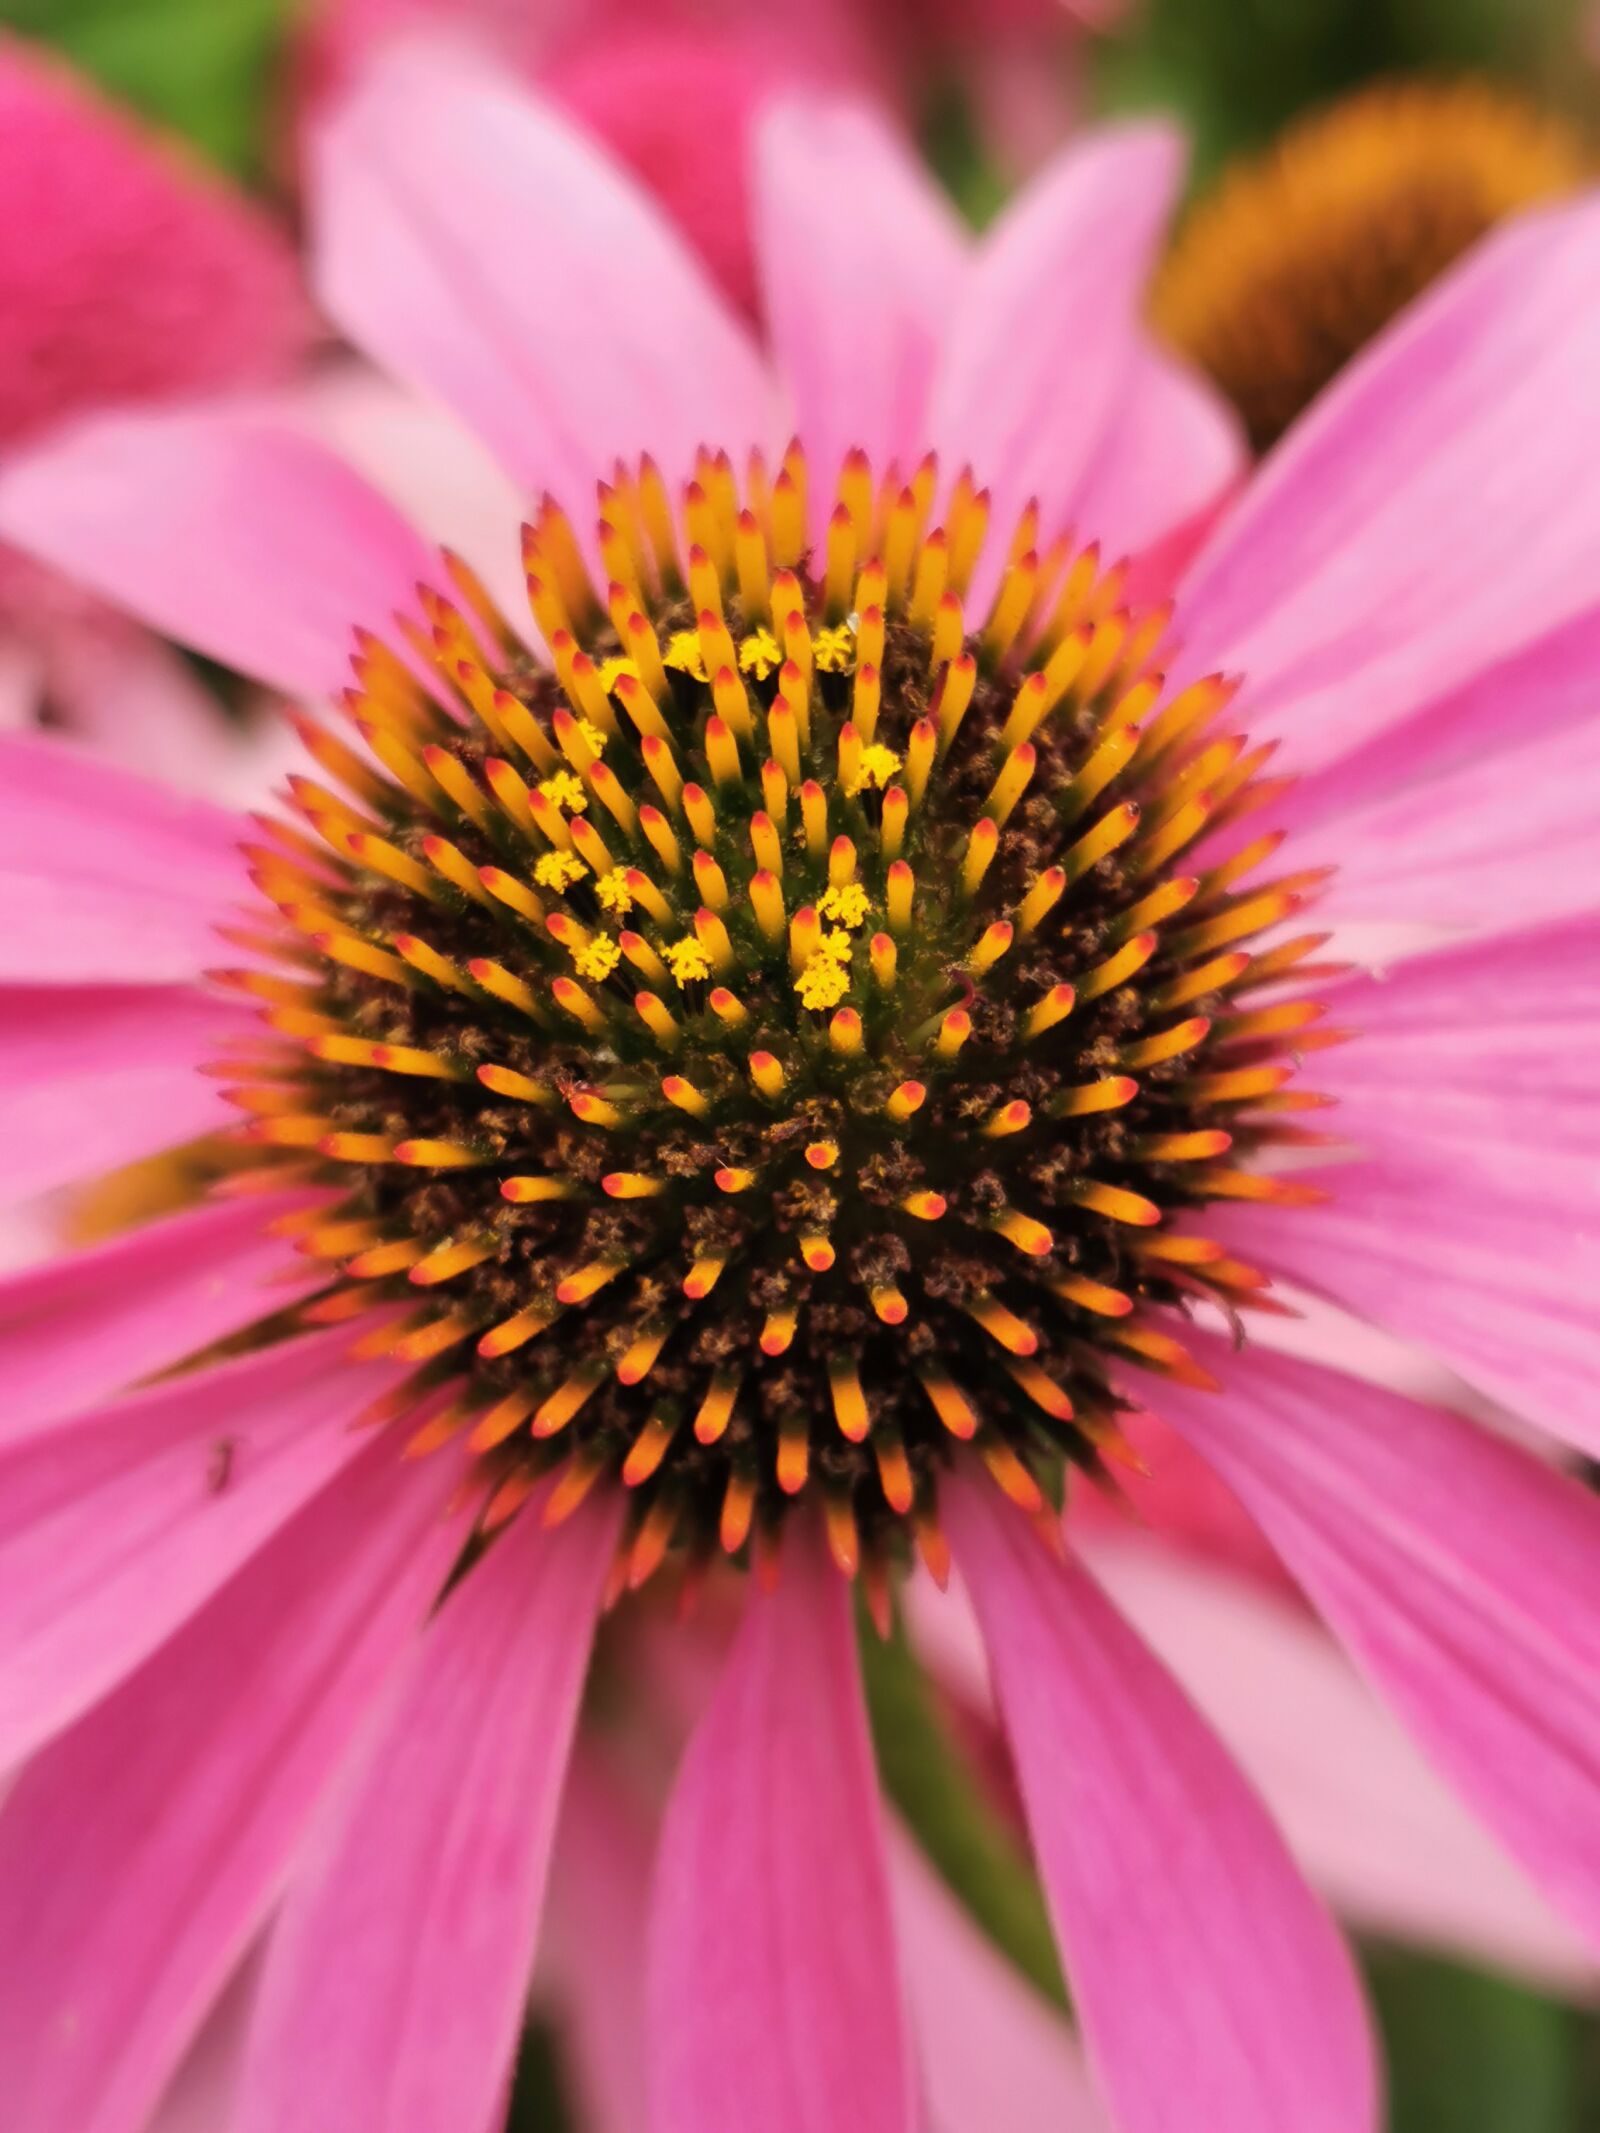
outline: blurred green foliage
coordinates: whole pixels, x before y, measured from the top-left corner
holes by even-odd
[[[296,0],[0,0],[0,25],[54,46],[103,86],[153,122],[187,138],[210,159],[240,178],[261,179],[269,168],[279,108],[280,65]]]

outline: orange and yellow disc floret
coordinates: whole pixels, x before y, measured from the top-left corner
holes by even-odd
[[[1170,1310],[1198,1297],[1246,1305],[1263,1285],[1187,1219],[1211,1200],[1302,1198],[1254,1163],[1317,1100],[1286,1087],[1322,1008],[1281,991],[1322,936],[1252,945],[1304,903],[1314,878],[1257,879],[1281,840],[1244,831],[1191,867],[1196,844],[1268,806],[1281,787],[1226,717],[1234,687],[1217,677],[1168,695],[1157,665],[1167,614],[1130,615],[1094,548],[1039,547],[1026,515],[987,615],[963,606],[987,528],[987,499],[963,476],[934,528],[935,465],[878,480],[852,455],[819,548],[806,545],[806,462],[792,450],[774,479],[708,455],[675,509],[650,461],[600,489],[598,590],[568,519],[548,500],[524,538],[530,601],[552,663],[536,662],[458,562],[406,649],[435,679],[426,691],[398,652],[362,638],[345,706],[365,748],[306,724],[319,778],[291,779],[297,826],[272,821],[249,857],[273,918],[239,935],[279,965],[225,976],[262,1003],[264,1042],[227,1063],[265,1181],[308,1175],[340,1195],[290,1226],[330,1277],[310,1319],[366,1318],[358,1345],[414,1365],[406,1396],[437,1392],[417,1451],[462,1435],[481,1459],[491,1528],[559,1466],[545,1515],[558,1517],[604,1478],[632,1497],[618,1581],[642,1582],[672,1548],[694,1562],[765,1541],[798,1498],[819,1499],[840,1565],[878,1574],[902,1531],[940,1568],[939,1477],[964,1457],[1032,1508],[1062,1469],[1119,1451],[1111,1362],[1192,1377]]]

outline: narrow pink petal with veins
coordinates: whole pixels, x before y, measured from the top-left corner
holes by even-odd
[[[1249,677],[1240,708],[1256,741],[1294,735],[1297,771],[1336,761],[1591,604],[1600,560],[1600,496],[1571,472],[1600,445],[1600,318],[1589,298],[1600,270],[1600,206],[1591,199],[1529,215],[1490,237],[1344,373],[1281,444],[1199,558],[1180,592],[1189,669],[1223,666]]]
[[[0,1582],[9,1597],[0,1626],[0,1767],[14,1767],[124,1678],[169,1636],[361,1448],[348,1419],[398,1375],[344,1362],[347,1328],[194,1372],[7,1443],[0,1453]]]
[[[1242,2133],[1374,2133],[1379,2118],[1371,2043],[1350,1959],[1249,1786],[1174,1683],[1079,1567],[1052,1556],[1028,1521],[977,1484],[946,1490],[941,1510],[976,1605],[1057,1934],[1092,2063],[1122,2133],[1183,2133],[1200,2124]]]
[[[648,2124],[643,2039],[645,2032],[645,1950],[654,1829],[642,1802],[634,1800],[594,1747],[579,1740],[562,1806],[547,1919],[541,1942],[549,1992],[555,1997],[580,2121],[587,2133],[633,2133]]]
[[[32,1435],[41,1424],[84,1412],[122,1389],[292,1301],[321,1278],[312,1261],[295,1259],[282,1239],[266,1235],[267,1224],[307,1200],[279,1193],[201,1207],[148,1224],[97,1245],[49,1260],[0,1281],[0,1377],[7,1390],[0,1416],[0,1447]]]
[[[758,129],[755,147],[755,213],[769,325],[778,365],[793,397],[795,424],[813,469],[811,508],[814,538],[824,531],[834,478],[847,450],[865,449],[878,472],[895,462],[908,477],[926,448],[925,404],[939,344],[958,312],[969,247],[950,207],[888,124],[864,107],[819,97],[785,99],[771,108]]]
[[[1094,459],[1134,380],[1136,354],[1145,340],[1140,315],[1147,274],[1180,178],[1181,151],[1175,135],[1152,123],[1106,129],[1065,153],[1009,205],[980,246],[943,345],[931,395],[928,429],[947,475],[967,463],[993,492],[995,526],[1008,529],[1030,496],[1040,500],[1046,537],[1071,519]]]
[[[237,1123],[240,1115],[224,1101],[221,1082],[198,1073],[198,1064],[231,1035],[254,1036],[260,1028],[243,1007],[182,985],[5,985],[0,991],[0,1197],[14,1203]],[[70,896],[54,883],[50,893],[71,908]]]
[[[578,505],[618,456],[652,450],[670,479],[684,475],[703,441],[736,453],[775,442],[770,390],[754,349],[685,245],[649,201],[568,122],[485,67],[443,47],[407,46],[381,59],[325,126],[316,145],[318,282],[329,309],[355,341],[413,385],[453,406],[525,487],[549,487]]]
[[[791,1531],[776,1591],[751,1588],[732,1656],[685,1757],[662,1833],[649,1954],[648,2024],[653,2133],[829,2133],[846,2124],[862,2133],[911,2133],[915,2100],[895,1951],[879,1805],[857,1673],[850,1595],[815,1531]]]
[[[1600,1988],[1600,1967],[1519,1866],[1448,1787],[1318,1622],[1298,1603],[1218,1565],[1180,1558],[1145,1537],[1104,1535],[1079,1544],[1098,1582],[1179,1679],[1266,1800],[1309,1879],[1342,1916],[1365,1929],[1543,1979],[1556,1990],[1592,1998]]]
[[[1600,1947],[1600,1505],[1584,1488],[1459,1417],[1318,1367],[1254,1349],[1233,1360],[1227,1397],[1203,1397],[1174,1384],[1162,1388],[1162,1407],[1245,1500],[1318,1607],[1453,1781],[1593,1944]]]
[[[437,1592],[463,1537],[462,1522],[442,1515],[460,1469],[446,1460],[404,1465],[387,1439],[371,1445],[130,1679],[27,1767],[0,1811],[0,1945],[19,1953],[0,1999],[0,2067],[11,2133],[137,2133],[208,2007],[273,1904],[312,1811]]]
[[[608,1493],[550,1532],[531,1506],[491,1547],[444,1603],[391,1692],[360,1757],[302,1861],[272,1938],[236,2116],[236,2133],[344,2133],[353,2126],[382,2126],[386,2133],[486,2133],[498,2120],[526,1997],[557,1812],[602,1584],[619,1523],[620,1503]]]
[[[355,625],[392,636],[395,611],[413,612],[416,581],[438,577],[437,557],[381,496],[346,466],[269,410],[240,406],[91,418],[12,460],[0,474],[0,534],[168,635],[293,694],[320,696],[346,685]]]
[[[1588,915],[1406,959],[1338,990],[1334,1018],[1364,1033],[1361,1041],[1321,1055],[1316,1081],[1338,1100],[1328,1119],[1361,1155],[1311,1173],[1332,1200],[1294,1220],[1266,1222],[1256,1210],[1221,1211],[1207,1226],[1265,1265],[1422,1345],[1473,1385],[1568,1443],[1600,1453],[1600,1317],[1600,1193],[1593,1158],[1600,1024],[1600,921]]]

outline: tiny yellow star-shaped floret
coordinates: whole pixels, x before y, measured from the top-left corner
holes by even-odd
[[[574,953],[573,960],[578,976],[601,982],[609,977],[621,960],[620,950],[616,942],[608,935],[597,935]]]
[[[585,813],[587,808],[587,795],[579,779],[570,771],[560,770],[540,782],[538,789],[540,795],[557,808],[573,813]]]
[[[703,652],[697,631],[685,629],[674,632],[670,637],[663,655],[664,665],[680,670],[696,681],[705,683],[708,679]]]
[[[858,881],[827,888],[816,905],[819,916],[845,929],[857,929],[864,923],[869,909],[869,899],[866,891]]]
[[[814,660],[817,670],[826,673],[849,673],[855,668],[856,650],[854,635],[846,624],[838,624],[818,632],[814,642]]]
[[[534,866],[534,880],[538,886],[559,892],[581,879],[588,870],[572,853],[553,851],[542,855]]]
[[[846,787],[847,796],[854,797],[864,789],[885,789],[902,766],[902,756],[882,744],[875,743],[868,746],[862,753],[858,767]]]
[[[739,645],[738,657],[741,670],[764,681],[782,665],[782,653],[776,638],[770,630],[761,627],[745,637]]]
[[[823,947],[810,957],[793,984],[803,1006],[809,1010],[820,1011],[835,1006],[849,989],[849,976],[844,964],[828,951],[825,941]]]
[[[711,967],[708,955],[698,940],[686,938],[671,945],[665,952],[665,960],[680,987],[709,976]]]
[[[598,878],[595,887],[597,897],[604,910],[625,916],[633,907],[634,897],[627,885],[625,869],[615,868]]]

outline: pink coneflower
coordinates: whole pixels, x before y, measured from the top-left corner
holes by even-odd
[[[750,1568],[739,1633],[680,1771],[656,1861],[644,2030],[654,2128],[910,2128],[929,2056],[908,2017],[851,1623],[851,1577],[881,1615],[913,1555],[971,1592],[1086,2046],[1117,2126],[1358,2133],[1378,2118],[1369,2039],[1348,1959],[1247,1783],[1060,1534],[1047,1500],[1064,1475],[1115,1470],[1129,1407],[1152,1405],[1215,1466],[1435,1757],[1581,1930],[1596,1933],[1598,1510],[1563,1477],[1444,1409],[1218,1334],[1281,1268],[1393,1322],[1556,1435],[1592,1446],[1594,1241],[1583,1142],[1596,997],[1585,695],[1600,508],[1569,472],[1600,423],[1591,202],[1501,234],[1347,375],[1211,534],[1165,606],[1147,604],[1234,463],[1210,405],[1140,342],[1138,296],[1177,168],[1159,129],[1101,135],[1041,179],[972,257],[889,142],[861,116],[796,104],[768,120],[757,189],[775,364],[766,364],[644,202],[547,112],[430,54],[385,67],[328,132],[320,177],[323,294],[351,335],[472,422],[539,501],[522,539],[533,623],[511,616],[314,447],[226,414],[94,424],[0,481],[0,528],[174,629],[304,687],[350,687],[279,817],[242,825],[34,743],[6,750],[9,1156],[18,1171],[115,1161],[245,1112],[229,1194],[13,1285],[7,1297],[5,1762],[28,1760],[0,1816],[0,2069],[20,2133],[135,2128],[246,1948],[268,1935],[232,2127],[491,2126],[519,2020],[576,1706],[597,1611],[663,1569]],[[1329,929],[1379,916],[1396,944],[1383,970],[1352,974]]]
[[[307,347],[311,324],[291,247],[269,220],[169,144],[146,135],[55,60],[8,36],[0,42],[0,455],[92,410],[280,379]],[[191,784],[225,775],[233,760],[224,719],[172,652],[52,574],[8,549],[0,553],[0,726],[26,726],[44,718],[91,737],[104,752]]]

